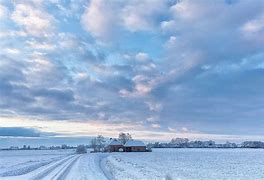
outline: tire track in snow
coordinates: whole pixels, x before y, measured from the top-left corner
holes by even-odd
[[[106,158],[109,156],[107,155],[105,156],[99,156],[99,166],[105,177],[109,180],[117,180],[108,169],[107,170],[105,166],[106,162]]]
[[[54,169],[55,169],[59,166],[60,166],[70,160],[75,157],[75,155],[71,155],[70,157],[65,158],[60,161],[55,163],[56,164],[52,165],[46,169],[45,169],[35,176],[30,179],[32,180],[39,180],[44,178],[54,171]]]
[[[64,166],[64,169],[63,167],[62,171],[56,179],[59,180],[65,180],[73,166],[81,156],[82,155],[77,156],[73,161],[70,161],[72,162]]]

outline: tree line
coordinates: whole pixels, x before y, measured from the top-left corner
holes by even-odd
[[[90,146],[93,150],[93,152],[103,152],[105,149],[105,145],[106,147],[107,140],[104,136],[100,135],[99,135],[96,137],[91,139]],[[118,138],[116,138],[118,141],[124,145],[127,141],[132,140],[134,139],[132,138],[131,134],[122,132],[120,134],[119,132]],[[110,140],[112,139],[111,137]]]
[[[151,143],[147,144],[152,148],[264,148],[264,142],[258,141],[245,141],[239,144],[232,142],[227,141],[224,143],[216,143],[216,142],[211,140],[207,141],[201,141],[199,140],[191,141],[187,138],[174,138],[169,142],[165,143],[159,142]]]

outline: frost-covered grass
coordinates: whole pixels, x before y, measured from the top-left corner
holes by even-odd
[[[0,151],[0,179],[29,179],[33,177],[52,177],[57,174],[65,176],[70,180],[104,180],[108,179],[113,180],[199,180],[238,180],[260,180],[264,179],[264,149],[154,149],[153,152],[123,153],[96,153],[78,154],[66,156],[76,151],[70,150],[16,151]]]
[[[113,153],[107,157],[105,164],[109,171],[118,179],[129,179],[134,180],[138,179],[142,180],[146,179],[169,180],[174,179],[185,180],[204,180],[213,179],[224,180],[228,179],[230,180],[234,179],[256,180],[264,179],[264,149],[154,149],[154,151],[150,153]]]
[[[10,151],[2,150],[4,151],[0,151],[0,177],[7,176],[11,176],[25,174],[38,168],[49,163],[61,158],[71,153],[73,153],[73,150],[16,150]]]

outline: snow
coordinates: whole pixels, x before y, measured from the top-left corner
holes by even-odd
[[[181,180],[201,180],[214,179],[223,180],[227,179],[232,180],[238,179],[243,180],[247,180],[264,179],[264,149],[154,149],[153,152],[107,153],[99,153],[73,154],[73,150],[47,150],[39,151],[35,150],[25,151],[18,150],[10,151],[0,151],[0,179],[8,180],[39,179],[94,180],[150,180],[166,180],[170,179]]]
[[[145,145],[142,141],[136,140],[130,140],[126,142],[124,146],[126,147],[139,146],[145,146]]]
[[[249,180],[264,179],[264,149],[154,149],[153,152],[120,153],[116,153],[107,157],[105,166],[110,170],[116,179],[131,180],[145,180],[149,179],[156,180],[168,179],[191,180],[206,180],[210,179],[227,180],[225,179],[233,180],[237,179],[244,180]]]
[[[20,150],[13,150],[11,151],[0,151],[0,177],[2,176],[19,175],[27,173],[47,164],[48,164],[53,161],[60,159],[68,155],[69,154],[73,153],[73,150]]]
[[[110,142],[108,145],[122,145],[122,143],[115,139],[111,141]]]

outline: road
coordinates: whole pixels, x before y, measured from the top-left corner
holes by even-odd
[[[101,163],[102,159],[107,156],[97,153],[88,153],[86,154],[78,154],[70,155],[59,160],[57,160],[39,168],[26,174],[18,176],[14,176],[4,177],[0,179],[3,180],[57,180],[114,180],[114,178],[109,175],[109,172],[105,172],[105,168],[102,168]]]
[[[32,177],[31,176],[30,180],[39,180],[41,179],[46,180],[44,179],[51,180],[55,180],[55,179],[59,180],[66,179],[67,175],[70,171],[75,162],[79,159],[81,155],[71,155],[71,156],[64,158],[63,159],[49,165],[41,168],[42,170]]]

